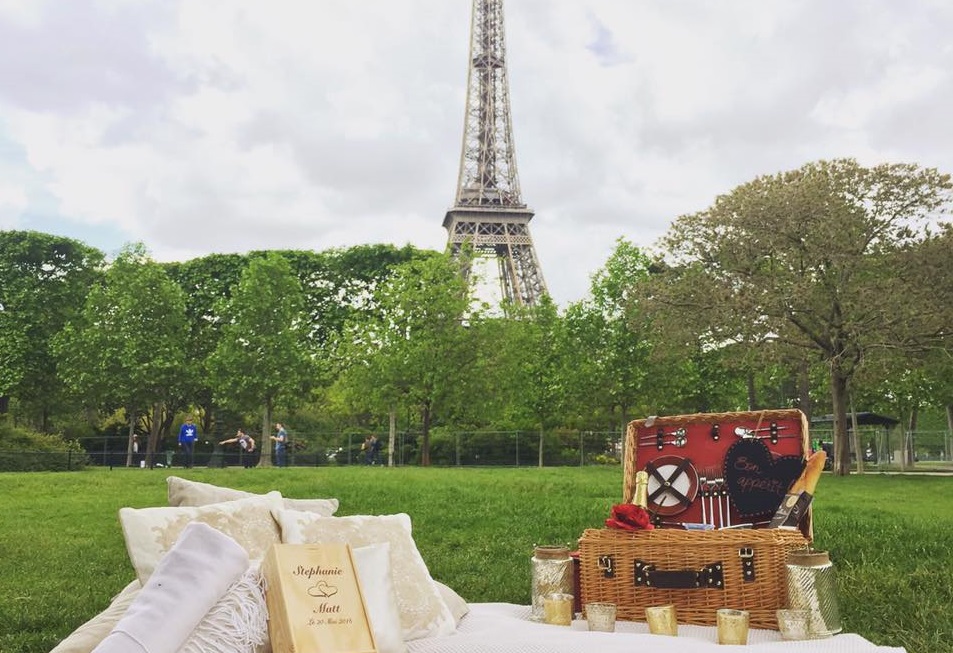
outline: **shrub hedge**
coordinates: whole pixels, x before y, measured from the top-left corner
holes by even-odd
[[[0,416],[0,472],[17,471],[64,471],[84,469],[88,461],[86,453],[77,441],[65,439],[59,435],[39,433],[15,426],[8,415]]]

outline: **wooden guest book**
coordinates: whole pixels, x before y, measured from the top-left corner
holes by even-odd
[[[269,613],[269,631],[273,653],[376,653],[377,650],[349,545],[340,543],[310,545],[276,544],[272,546],[262,564],[266,601]]]

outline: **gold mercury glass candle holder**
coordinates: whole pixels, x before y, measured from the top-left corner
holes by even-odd
[[[799,609],[778,609],[777,615],[779,630],[783,639],[788,640],[802,640],[810,638],[810,632],[811,614],[809,610]]]
[[[718,609],[716,613],[717,629],[717,636],[718,644],[723,645],[743,645],[747,644],[749,625],[749,613],[743,610],[729,609]]]
[[[616,614],[616,604],[609,602],[595,602],[585,604],[585,613],[589,631],[614,632],[615,628]]]
[[[544,596],[544,622],[547,624],[569,626],[572,622],[573,594],[555,593]]]
[[[677,615],[675,605],[666,605],[645,607],[646,619],[650,633],[660,635],[677,636],[678,632],[677,627]]]
[[[550,594],[571,593],[573,585],[572,572],[572,562],[568,547],[556,545],[535,546],[532,560],[532,603],[531,620],[538,621],[544,621],[544,598]]]

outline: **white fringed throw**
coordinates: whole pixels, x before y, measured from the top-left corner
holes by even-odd
[[[222,598],[215,604],[192,633],[179,653],[251,653],[265,643],[268,617],[260,571],[258,566],[251,567],[233,584]]]
[[[155,570],[111,633],[96,648],[93,653],[178,653],[196,627],[233,584],[241,578],[249,568],[249,558],[244,549],[231,538],[203,523],[193,522],[184,529],[175,544],[161,560]]]

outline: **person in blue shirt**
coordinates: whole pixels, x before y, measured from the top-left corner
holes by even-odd
[[[286,458],[288,437],[285,429],[281,423],[276,423],[277,434],[269,438],[275,442],[275,465],[278,467],[282,467],[286,466]]]
[[[185,457],[184,467],[192,469],[194,460],[194,444],[198,437],[198,431],[197,427],[193,422],[193,418],[188,416],[180,429],[178,441]]]

